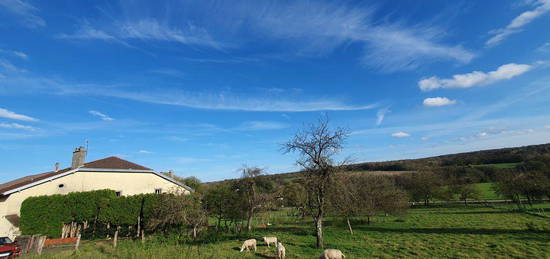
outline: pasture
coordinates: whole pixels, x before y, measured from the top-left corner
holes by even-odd
[[[377,216],[369,226],[363,218],[353,219],[354,235],[350,235],[346,225],[340,219],[330,218],[326,221],[325,236],[325,247],[341,249],[348,258],[394,258],[398,257],[425,258],[550,258],[550,203],[534,205],[529,213],[516,211],[513,205],[496,205],[489,207],[478,205],[459,205],[409,209],[406,215],[398,216]],[[118,248],[114,249],[109,241],[84,241],[79,252],[67,251],[51,251],[40,258],[166,258],[276,258],[276,251],[274,247],[268,248],[261,240],[261,236],[277,236],[287,248],[287,258],[316,258],[322,250],[314,248],[315,238],[310,218],[301,219],[293,216],[287,216],[287,210],[263,213],[261,220],[269,219],[272,225],[265,229],[255,229],[252,233],[230,234],[221,234],[211,233],[200,243],[193,243],[174,235],[149,237],[147,242],[143,246],[139,241],[125,240],[119,242]],[[257,253],[247,252],[239,253],[238,248],[246,238],[257,238],[259,244]],[[548,211],[544,214],[538,213],[541,207]]]

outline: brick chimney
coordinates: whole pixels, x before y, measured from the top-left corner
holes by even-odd
[[[82,146],[79,147],[74,150],[72,158],[72,163],[71,168],[74,169],[75,169],[83,165],[85,161],[86,153],[86,149]]]

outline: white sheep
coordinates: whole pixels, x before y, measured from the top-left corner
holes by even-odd
[[[246,239],[241,247],[240,252],[242,252],[246,249],[248,251],[250,251],[250,248],[254,248],[255,253],[256,251],[257,241],[254,239],[248,239],[247,241]]]
[[[326,249],[319,257],[319,259],[340,259],[345,258],[344,254],[339,250],[335,249]]]
[[[286,250],[284,246],[283,246],[281,242],[279,242],[277,243],[278,259],[284,259],[286,255]]]
[[[272,242],[274,244],[277,245],[277,237],[263,237],[264,242],[266,243],[268,247],[269,247]]]

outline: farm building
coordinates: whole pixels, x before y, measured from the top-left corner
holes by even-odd
[[[72,163],[70,168],[58,169],[58,163],[53,171],[23,177],[0,185],[0,236],[7,236],[13,238],[20,234],[18,227],[21,204],[27,197],[46,195],[60,194],[107,189],[114,190],[117,195],[130,195],[151,193],[175,192],[188,194],[194,190],[167,176],[154,171],[149,168],[113,156],[85,163],[86,151],[84,147],[79,147],[73,152]]]

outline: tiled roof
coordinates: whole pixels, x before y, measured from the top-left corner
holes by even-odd
[[[113,156],[102,159],[86,163],[81,167],[88,168],[111,169],[145,170],[152,170],[152,169],[139,165],[123,159]]]
[[[120,158],[113,156],[101,159],[86,163],[81,168],[108,169],[133,170],[152,170],[152,169],[142,166]],[[6,183],[0,184],[0,194],[14,189],[20,187],[42,180],[47,178],[65,173],[73,169],[70,168],[65,168],[57,171],[58,172],[53,171],[32,175],[20,178]]]

